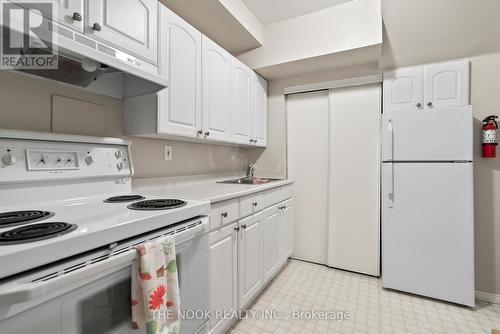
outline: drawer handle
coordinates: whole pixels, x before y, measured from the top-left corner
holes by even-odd
[[[239,227],[235,227],[234,230],[238,232],[240,229]]]
[[[245,224],[244,223],[241,227],[242,229],[246,229],[247,225]]]
[[[224,218],[227,218],[228,214],[227,212],[224,212],[220,215]]]
[[[257,202],[253,202],[252,204],[255,208],[258,204]]]

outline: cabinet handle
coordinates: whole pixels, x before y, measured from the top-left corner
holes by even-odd
[[[253,202],[252,204],[255,208],[258,204],[257,202]]]
[[[254,143],[257,144],[257,140],[255,139],[254,138]]]
[[[197,131],[198,136],[199,135],[202,135],[203,133],[203,129],[202,131],[201,129]]]
[[[205,133],[205,136],[209,136],[210,134],[209,130],[208,132],[207,130]]]
[[[228,214],[227,212],[224,212],[220,215],[223,215],[221,216],[225,218],[229,215]]]
[[[74,12],[72,16],[72,18],[74,21],[78,21],[78,22],[82,21],[82,17],[81,14],[77,13],[79,12]]]
[[[95,22],[92,26],[92,29],[95,31],[101,31],[102,29],[100,24],[96,23]]]
[[[422,104],[421,103],[417,103],[416,106],[417,108],[421,108]]]
[[[252,143],[253,143],[253,139],[250,139],[249,142]]]
[[[246,229],[247,227],[246,223],[245,225],[244,223],[241,227],[242,229]]]
[[[428,102],[427,105],[428,107],[432,107],[433,105],[433,103],[432,102]]]
[[[240,228],[239,227],[235,227],[234,230],[238,232],[239,232]]]

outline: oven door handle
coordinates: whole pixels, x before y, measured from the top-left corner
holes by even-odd
[[[121,254],[110,257],[101,261],[85,265],[80,268],[70,272],[61,272],[61,274],[48,279],[35,282],[17,284],[0,288],[0,305],[9,305],[23,303],[34,299],[43,297],[53,292],[59,291],[87,279],[91,279],[104,274],[115,272],[120,267],[125,267],[131,264],[136,255],[136,250],[132,249]]]

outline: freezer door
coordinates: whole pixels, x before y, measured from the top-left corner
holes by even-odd
[[[382,119],[382,161],[473,161],[473,123],[472,110],[470,106],[465,107],[444,109],[429,111],[416,111],[384,113]]]
[[[399,290],[470,306],[474,306],[474,261],[473,184],[473,163],[384,163],[382,169],[383,176],[382,193],[382,287]]]

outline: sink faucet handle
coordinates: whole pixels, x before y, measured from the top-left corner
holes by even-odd
[[[250,162],[247,168],[247,177],[251,177],[253,178],[254,176],[255,168],[253,164],[251,163]]]

